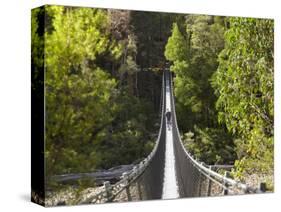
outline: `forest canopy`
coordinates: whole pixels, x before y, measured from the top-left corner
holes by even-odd
[[[274,97],[273,93],[274,87],[274,69],[273,65],[274,50],[273,45],[274,27],[273,20],[248,18],[208,16],[204,15],[186,15],[184,19],[173,24],[172,33],[168,40],[165,50],[165,56],[172,64],[171,69],[175,75],[174,84],[177,103],[178,122],[183,134],[186,148],[199,159],[209,164],[234,164],[234,176],[244,180],[248,175],[270,176],[268,180],[272,186],[273,166],[273,143]]]
[[[47,186],[52,186],[51,177],[55,175],[88,172],[109,168],[120,165],[137,163],[151,152],[157,137],[160,119],[159,115],[161,95],[161,82],[163,70],[167,67],[171,70],[173,77],[177,119],[184,146],[195,158],[207,164],[222,164],[235,165],[231,173],[235,178],[245,180],[253,175],[265,177],[271,186],[273,182],[274,124],[274,50],[273,46],[274,36],[274,20],[249,18],[147,12],[106,9],[80,8],[67,6],[47,6],[32,10],[32,68],[34,80],[39,84],[32,84],[32,89],[36,91],[44,82],[46,107],[45,116],[46,125],[45,138],[46,143],[45,151]],[[45,82],[36,79],[41,70],[45,71]]]

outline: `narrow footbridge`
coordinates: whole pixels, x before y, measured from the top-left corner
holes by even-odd
[[[100,192],[89,196],[80,200],[79,204],[90,203],[98,203],[122,201],[161,199],[170,199],[182,197],[217,196],[231,194],[256,193],[261,192],[259,188],[254,188],[230,178],[227,171],[223,175],[216,171],[218,167],[204,164],[193,157],[184,146],[182,142],[177,124],[172,80],[170,72],[166,70],[163,75],[161,101],[161,123],[157,140],[151,153],[130,171],[123,173],[122,179],[113,185],[108,182],[105,182]],[[171,124],[168,124],[165,115],[166,110],[170,110],[172,114]]]

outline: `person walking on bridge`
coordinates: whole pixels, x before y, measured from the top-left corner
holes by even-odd
[[[169,129],[170,129],[171,123],[171,111],[167,110],[165,115],[167,120],[168,128]]]

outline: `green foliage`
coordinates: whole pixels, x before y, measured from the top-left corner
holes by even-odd
[[[264,173],[272,172],[273,168],[273,69],[273,35],[273,21],[248,18],[229,18],[230,27],[225,36],[226,43],[225,48],[219,55],[219,67],[212,79],[212,83],[218,97],[216,106],[219,111],[219,121],[226,123],[228,130],[240,138],[236,141],[238,149],[239,161],[236,162],[237,172],[241,176],[246,173],[250,174],[255,172]]]
[[[126,75],[128,80],[127,80],[129,88],[130,91],[134,90],[133,85],[133,75],[136,74],[138,68],[136,62],[134,58],[135,58],[137,51],[136,42],[135,37],[131,36],[128,36],[126,43],[127,43],[126,47],[124,49],[124,54],[122,60],[122,62],[119,68],[119,73],[121,80],[125,77],[123,76]]]
[[[216,123],[216,119],[214,105],[215,99],[210,82],[210,78],[217,67],[217,55],[223,47],[223,39],[224,27],[219,23],[213,21],[213,17],[209,16],[186,16],[186,30],[184,34],[181,33],[176,23],[173,26],[172,34],[168,41],[166,48],[165,55],[167,59],[173,62],[171,69],[176,75],[175,80],[175,93],[178,102],[180,102],[183,107],[190,108],[196,121],[194,124],[198,122],[208,126],[214,126]]]
[[[173,25],[172,33],[171,37],[169,37],[166,47],[165,53],[165,57],[170,61],[182,61],[186,59],[187,53],[187,43],[183,36],[179,30],[178,26],[175,22]]]
[[[44,39],[42,39],[42,34],[40,37],[38,30],[39,32],[38,20],[38,16],[44,14],[44,10],[41,8],[37,8],[33,10],[32,9],[31,28],[31,47],[32,53],[31,51],[32,61],[33,63],[35,68],[37,68],[42,67],[44,62],[43,57],[44,59],[43,55],[44,51],[43,52],[44,44]],[[37,71],[36,69],[35,73]]]
[[[117,11],[100,9],[48,6],[44,9],[37,9],[32,11],[32,66],[35,73],[45,68],[46,124],[46,167],[48,180],[52,175],[76,172],[88,172],[100,168],[109,168],[116,165],[132,163],[146,156],[153,149],[156,129],[155,122],[159,108],[161,81],[160,74],[165,58],[171,62],[171,69],[175,77],[174,82],[177,117],[186,147],[195,157],[209,164],[231,164],[235,161],[235,176],[242,178],[245,174],[258,173],[273,173],[273,118],[274,114],[273,101],[273,21],[247,18],[231,18],[197,15],[177,15],[132,11]],[[53,182],[48,182],[50,186],[61,186]],[[36,90],[38,84],[34,83],[31,87]],[[41,22],[45,17],[45,27]]]
[[[151,69],[154,71],[158,71],[162,69],[165,63],[164,50],[167,40],[170,35],[170,28],[175,17],[174,14],[136,11],[131,11],[130,22],[132,26],[132,30],[137,38],[137,46],[138,50],[137,55],[137,62],[141,69]]]
[[[78,172],[93,170],[96,166],[96,153],[91,146],[96,142],[104,137],[104,127],[114,119],[114,113],[118,110],[118,106],[114,103],[116,82],[106,73],[95,65],[96,56],[103,53],[111,48],[107,38],[106,29],[106,13],[102,11],[86,8],[76,9],[66,8],[59,6],[48,6],[47,11],[52,20],[53,31],[45,33],[46,40],[45,47],[46,71],[45,79],[46,95],[46,161],[48,175],[63,173]]]
[[[99,163],[101,168],[110,168],[110,167],[122,164],[132,163],[144,157],[149,154],[153,147],[154,142],[156,138],[150,134],[156,131],[154,124],[151,119],[156,119],[151,103],[139,99],[128,94],[127,95],[124,91],[123,95],[120,95],[118,101],[121,109],[112,124],[112,129],[110,129],[110,132],[106,133],[106,138],[97,144],[96,149],[97,155],[98,153]],[[150,114],[150,118],[147,114]]]
[[[248,18],[230,18],[192,15],[186,17],[185,24],[181,21],[181,28],[185,27],[187,31],[180,30],[176,23],[173,27],[172,34],[167,43],[165,54],[166,58],[172,62],[171,68],[175,75],[175,95],[177,99],[177,110],[180,128],[185,132],[194,131],[194,137],[189,133],[184,135],[186,146],[194,155],[205,162],[214,163],[233,163],[236,157],[235,166],[236,170],[234,175],[241,178],[246,175],[255,173],[264,174],[271,174],[273,170],[273,63],[273,21]],[[227,134],[226,129],[233,135]]]
[[[236,155],[235,151],[233,147],[233,138],[222,129],[208,128],[201,129],[195,126],[195,133],[189,132],[184,134],[183,139],[186,149],[190,150],[191,154],[201,161],[203,161],[208,164],[233,164],[235,159],[236,159]]]
[[[40,88],[44,82],[41,81],[39,72],[44,69],[44,39],[43,35],[45,31],[41,29],[40,24],[42,25],[42,17],[44,17],[45,12],[44,8],[37,8],[32,10],[31,19],[31,57],[32,73],[33,71],[32,77],[33,77],[32,81],[37,83],[32,83],[32,89],[34,90],[38,89],[38,85]],[[36,93],[35,95],[41,95],[37,93]]]
[[[137,81],[138,68],[136,62],[137,48],[135,35],[129,30],[125,32],[122,27],[119,33],[125,36],[121,38],[113,34],[113,18],[107,10],[86,8],[78,8],[58,6],[48,6],[42,9],[34,10],[32,14],[32,60],[33,68],[39,71],[45,65],[45,99],[46,105],[45,112],[46,128],[45,141],[46,145],[45,149],[47,186],[56,190],[66,187],[51,180],[52,175],[82,172],[89,172],[102,168],[109,168],[116,165],[129,164],[139,160],[149,154],[153,147],[155,139],[155,121],[158,117],[153,107],[153,97],[146,96],[148,92],[138,95],[139,89],[146,85]],[[83,182],[77,184],[80,190],[92,182]],[[158,90],[159,85],[152,87]],[[34,82],[33,86],[36,91],[36,86]],[[127,30],[129,26],[124,26]],[[42,60],[44,54],[45,61]]]
[[[174,85],[175,89],[176,103],[179,125],[184,133],[184,138],[187,149],[199,159],[209,164],[220,163],[233,163],[235,159],[236,155],[234,151],[234,147],[233,138],[225,131],[224,126],[217,123],[217,112],[215,108],[215,103],[216,99],[210,81],[212,75],[216,70],[218,65],[217,56],[224,46],[224,40],[223,35],[225,30],[223,25],[224,19],[215,19],[211,16],[204,16],[192,15],[186,17],[184,25],[181,20],[181,28],[185,27],[185,31],[179,30],[178,24],[174,23],[171,36],[168,40],[166,47],[165,54],[166,58],[172,62],[171,70],[175,73]],[[189,133],[194,132],[194,137]]]

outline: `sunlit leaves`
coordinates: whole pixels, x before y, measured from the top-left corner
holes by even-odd
[[[187,15],[185,22],[185,31],[180,31],[176,23],[174,24],[172,34],[167,43],[165,54],[166,58],[172,62],[171,70],[175,73],[174,85],[177,104],[177,109],[179,124],[183,131],[194,131],[194,139],[189,138],[190,132],[184,138],[187,149],[199,159],[207,163],[233,163],[236,156],[233,147],[233,140],[222,125],[217,122],[217,112],[215,108],[215,103],[216,99],[210,81],[212,74],[216,71],[218,64],[217,58],[219,53],[224,48],[224,17],[218,17],[199,15]]]
[[[213,77],[213,85],[216,91],[218,98],[216,105],[219,111],[219,120],[226,123],[227,127],[232,133],[241,137],[237,142],[240,153],[242,150],[246,153],[240,155],[241,162],[237,162],[240,172],[244,171],[250,173],[258,170],[263,172],[272,168],[272,155],[273,148],[272,144],[273,134],[273,41],[273,21],[247,18],[229,18],[230,28],[225,34],[226,41],[224,50],[220,53],[219,58],[220,64],[218,70]],[[265,154],[266,156],[266,161],[262,161]]]
[[[168,60],[173,61],[179,60],[180,61],[185,60],[187,55],[187,43],[179,30],[178,25],[175,23],[173,24],[172,35],[168,40],[167,44],[165,48],[165,56]]]
[[[105,136],[103,132],[105,127],[113,121],[115,114],[119,109],[114,100],[116,97],[116,88],[117,82],[107,73],[99,68],[95,61],[97,56],[109,51],[109,54],[117,56],[119,53],[119,45],[110,44],[107,29],[108,24],[107,20],[106,11],[88,8],[76,8],[57,6],[47,6],[47,13],[51,21],[47,27],[45,38],[46,79],[45,83],[46,89],[46,153],[48,175],[87,170],[93,170],[97,164],[95,151],[93,147],[93,143],[97,142]],[[82,167],[80,163],[84,163]]]
[[[196,118],[201,124],[211,126],[216,123],[215,110],[214,105],[215,97],[210,82],[210,78],[215,71],[218,65],[217,58],[218,53],[221,51],[224,45],[223,35],[224,31],[223,22],[223,18],[216,21],[214,21],[212,16],[191,15],[186,16],[185,31],[181,32],[176,22],[173,26],[172,34],[167,43],[165,54],[166,58],[172,62],[171,70],[175,73],[175,94],[179,102],[187,108],[190,108]]]
[[[154,111],[151,111],[152,106],[149,102],[134,96],[134,77],[137,70],[136,60],[137,48],[134,34],[127,34],[121,29],[120,33],[128,35],[118,40],[112,35],[112,19],[108,15],[108,11],[102,9],[80,8],[57,6],[47,6],[45,33],[45,84],[46,108],[45,112],[46,128],[46,173],[48,178],[56,174],[87,172],[93,171],[98,168],[109,168],[116,165],[132,163],[137,159],[141,158],[148,154],[151,149],[153,139],[149,132],[154,130]]]

